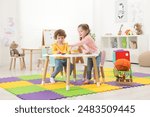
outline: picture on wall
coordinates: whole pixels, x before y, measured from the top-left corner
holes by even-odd
[[[116,0],[115,5],[115,21],[118,23],[127,22],[127,0]]]

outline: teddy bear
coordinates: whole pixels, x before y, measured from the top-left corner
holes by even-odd
[[[134,24],[134,29],[136,30],[136,34],[139,35],[143,34],[142,27],[143,26],[139,23],[135,23],[137,24]]]
[[[24,54],[18,52],[20,51],[17,50],[18,44],[14,43],[16,42],[14,40],[10,45],[10,56],[13,57],[24,56]]]

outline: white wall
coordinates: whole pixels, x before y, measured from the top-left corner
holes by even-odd
[[[18,8],[17,1],[19,0],[0,0],[0,65],[9,64],[9,44],[10,44],[12,40],[16,40],[17,41],[19,40],[18,29],[18,17],[17,10],[18,12],[17,6]]]
[[[45,29],[55,29],[62,28],[66,31],[67,35],[67,36],[66,40],[70,43],[76,42],[79,39],[77,31],[77,26],[81,23],[88,23],[90,26],[92,30],[93,28],[93,0],[41,0],[0,0],[0,20],[2,20],[2,22],[0,22],[0,30],[3,36],[0,36],[2,38],[3,38],[5,34],[4,28],[8,26],[8,21],[7,21],[9,17],[13,17],[15,21],[15,27],[13,27],[13,29],[15,33],[11,38],[10,43],[13,39],[20,43],[22,47],[41,47],[42,30]],[[8,47],[4,46],[2,39],[0,41],[1,46],[0,47],[0,61],[2,61],[0,64],[4,65],[9,64],[9,51]],[[26,57],[26,62],[28,65],[29,61],[29,56],[27,52]],[[38,56],[36,55],[32,57],[35,63],[36,62]],[[37,52],[33,53],[37,54]]]
[[[81,23],[88,23],[92,29],[93,23],[93,0],[44,0],[19,0],[19,15],[20,27],[21,43],[22,47],[30,48],[34,48],[41,47],[42,35],[42,30],[45,29],[57,29],[61,28],[65,30],[67,34],[66,42],[72,43],[78,41],[79,39],[77,31],[77,26]],[[35,52],[33,57],[33,61],[36,62],[39,56],[40,55]],[[29,56],[30,55],[26,54],[26,63],[29,63]]]
[[[29,47],[39,47],[41,46],[41,42],[42,30],[45,29],[57,29],[61,28],[65,30],[67,34],[67,36],[66,40],[70,42],[74,42],[78,40],[77,27],[80,23],[88,23],[91,27],[92,29],[93,23],[93,0],[20,0],[19,6],[20,6],[19,10],[20,14],[19,13],[20,19],[20,26],[22,38],[21,37],[22,42],[22,46]]]
[[[150,1],[149,0],[145,0],[144,5],[144,9],[145,7],[144,12],[144,23],[145,21],[144,28],[145,26],[144,30],[145,28],[145,33],[148,37],[149,41],[149,51],[150,49],[150,12],[149,14],[150,8]]]
[[[94,0],[94,11],[93,9],[94,17],[94,30],[96,34],[96,40],[97,44],[99,47],[100,49],[101,47],[101,42],[100,44],[101,38],[101,36],[107,32],[111,32],[114,31],[114,17],[113,19],[114,15],[114,3],[112,1],[114,0]]]
[[[119,28],[122,23],[117,23],[116,24],[115,17],[115,1],[117,0],[94,0],[94,29],[97,36],[97,40],[99,44],[99,48],[101,46],[100,41],[101,36],[107,33],[111,33],[115,35],[116,35],[119,30]],[[150,20],[149,7],[150,1],[148,0],[127,0],[128,6],[128,19],[127,17],[128,21],[123,23],[124,25],[123,30],[127,30],[125,29],[130,28],[132,29],[134,24],[137,22],[141,22],[143,26],[143,30],[145,35],[147,35],[147,37],[149,37],[150,31]],[[135,21],[132,20],[133,12],[133,6],[139,6],[140,14],[137,14],[137,16],[140,15],[138,19],[138,16]],[[150,41],[149,42],[149,49],[150,47]],[[150,40],[150,38],[148,39]]]

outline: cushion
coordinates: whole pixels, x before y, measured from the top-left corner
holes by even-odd
[[[140,54],[138,59],[139,61],[139,65],[145,67],[150,67],[150,51],[145,51],[147,52],[143,52],[141,55]]]

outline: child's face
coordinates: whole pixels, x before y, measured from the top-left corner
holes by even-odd
[[[83,30],[82,27],[79,27],[78,30],[79,35],[82,39],[83,38],[87,35],[88,31],[87,30]]]
[[[62,36],[57,35],[57,42],[59,43],[63,43],[65,38],[66,37]]]

